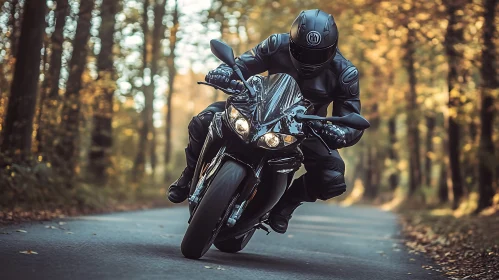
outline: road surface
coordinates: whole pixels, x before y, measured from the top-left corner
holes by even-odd
[[[180,244],[187,225],[188,210],[184,207],[81,217],[0,227],[0,279],[163,279],[232,279],[341,279],[378,280],[423,279],[447,279],[434,271],[423,269],[422,265],[431,265],[430,261],[421,256],[409,255],[399,235],[399,228],[395,214],[368,207],[354,207],[346,208],[319,203],[302,205],[295,213],[288,232],[282,235],[273,232],[269,235],[259,229],[244,251],[236,254],[221,253],[214,247],[199,261],[185,259],[180,252]]]

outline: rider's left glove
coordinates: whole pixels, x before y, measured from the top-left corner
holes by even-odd
[[[330,148],[334,150],[344,147],[346,144],[346,134],[344,128],[341,126],[325,123],[321,121],[310,121],[310,125],[323,139]]]

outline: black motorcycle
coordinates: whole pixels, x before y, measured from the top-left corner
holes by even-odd
[[[231,47],[218,40],[210,41],[212,53],[225,63],[233,68],[242,82],[232,82],[229,88],[223,88],[207,83],[199,82],[214,87],[230,95],[227,100],[225,112],[216,113],[209,127],[209,132],[200,155],[191,184],[189,199],[189,209],[191,214],[188,227],[181,245],[182,254],[188,258],[197,259],[203,256],[213,243],[220,251],[234,253],[245,248],[257,228],[270,232],[265,225],[271,210],[283,195],[290,184],[295,171],[299,169],[303,158],[299,145],[308,135],[318,137],[327,148],[325,143],[309,124],[308,121],[319,120],[343,125],[358,129],[367,129],[371,124],[358,114],[352,114],[342,117],[322,117],[306,114],[313,111],[313,105],[303,97],[295,80],[287,74],[276,74],[266,77],[258,75],[251,77],[246,81],[237,65]]]

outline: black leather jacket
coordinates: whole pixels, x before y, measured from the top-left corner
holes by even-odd
[[[320,116],[326,116],[329,104],[333,101],[333,116],[343,116],[353,112],[360,114],[361,106],[359,95],[359,76],[357,68],[338,51],[328,67],[318,76],[310,79],[304,79],[299,76],[291,61],[289,49],[289,34],[274,34],[262,42],[252,49],[241,55],[236,61],[246,79],[253,75],[259,74],[267,71],[271,74],[280,73],[285,73],[291,75],[298,83],[304,97],[314,104],[316,111],[315,113]],[[326,141],[332,149],[336,149],[351,146],[359,141],[363,133],[363,131],[341,126],[329,125],[323,129],[321,134],[328,138],[335,137],[339,134],[342,139],[334,139],[334,141]]]

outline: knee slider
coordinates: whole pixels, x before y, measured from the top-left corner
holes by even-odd
[[[188,126],[189,136],[196,141],[203,141],[206,136],[208,132],[208,128],[214,116],[214,113],[210,111],[204,111],[199,114],[198,115],[193,117]]]
[[[318,198],[322,200],[327,200],[340,195],[346,191],[346,187],[344,175],[337,171],[331,170],[324,174],[324,179],[317,195]]]

